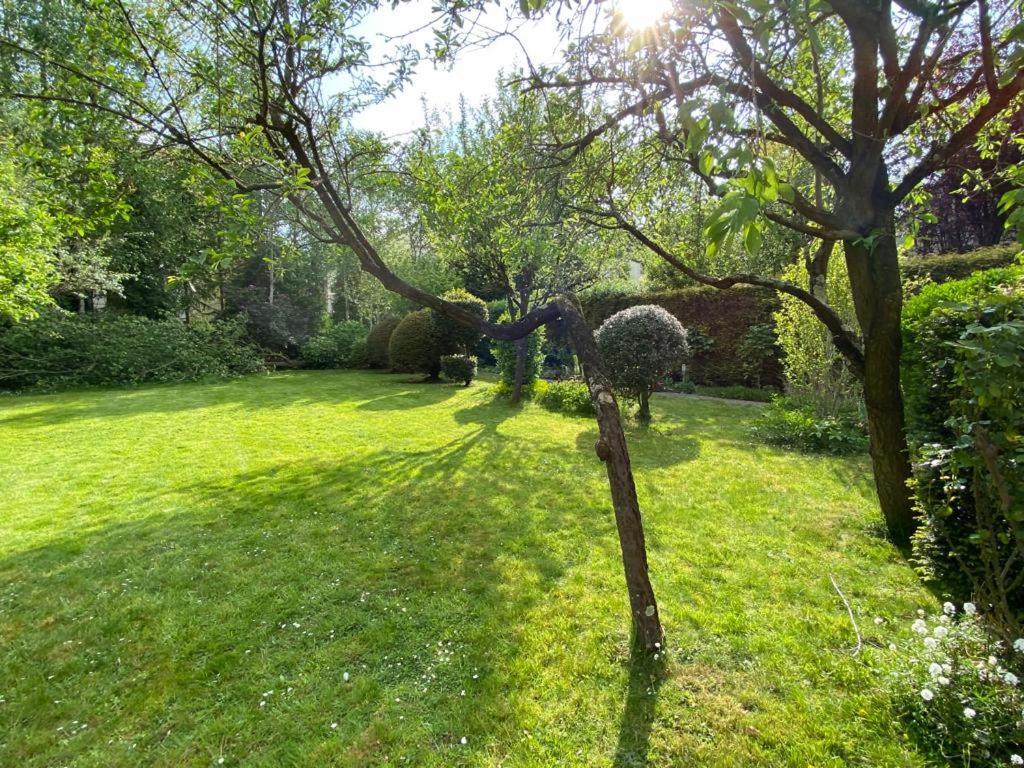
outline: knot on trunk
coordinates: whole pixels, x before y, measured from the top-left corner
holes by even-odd
[[[602,461],[607,461],[611,452],[610,447],[606,440],[602,436],[595,444],[595,452],[598,458]]]

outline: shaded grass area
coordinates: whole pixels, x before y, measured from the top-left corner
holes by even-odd
[[[751,408],[675,397],[654,400],[655,426],[630,431],[638,487],[647,522],[653,577],[672,650],[656,662],[630,658],[627,609],[603,467],[593,456],[594,422],[491,400],[487,383],[465,389],[374,373],[300,372],[211,384],[0,399],[0,766],[195,765],[482,766],[924,765],[893,724],[885,680],[871,668],[872,645],[889,643],[888,624],[876,627],[872,617],[903,618],[934,603],[896,552],[875,533],[877,514],[866,460],[800,456],[750,443]],[[850,601],[868,645],[854,658],[852,625],[828,578],[832,573]]]

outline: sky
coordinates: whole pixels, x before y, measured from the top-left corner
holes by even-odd
[[[552,15],[538,20],[517,20],[512,23],[518,42],[510,37],[501,37],[486,46],[461,51],[451,67],[438,68],[428,59],[421,61],[405,89],[386,101],[366,109],[352,119],[354,127],[397,137],[423,126],[424,120],[422,101],[426,99],[432,109],[456,114],[460,97],[464,97],[470,106],[476,106],[496,92],[496,83],[501,71],[508,73],[526,64],[526,55],[537,65],[559,61],[561,44],[556,23]],[[431,21],[431,0],[413,0],[394,9],[382,9],[363,22],[359,29],[376,51],[374,58],[387,52],[395,44],[386,38],[408,34],[403,41],[422,49],[432,40],[430,28],[414,32]],[[480,30],[505,30],[510,27],[505,10],[493,7],[481,20]]]

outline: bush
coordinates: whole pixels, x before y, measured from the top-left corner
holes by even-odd
[[[36,320],[13,325],[0,333],[0,388],[15,390],[34,389],[45,390],[94,385],[132,385],[147,382],[177,382],[207,378],[226,377],[264,371],[265,367],[257,349],[248,343],[243,318],[189,326],[176,319],[156,320],[134,316],[105,316],[82,318],[60,314],[48,314]]]
[[[483,336],[475,329],[438,312],[431,310],[430,315],[438,345],[442,354],[465,354],[471,351]],[[484,321],[489,317],[486,302],[461,289],[454,289],[443,294],[442,298],[464,309]]]
[[[688,352],[686,331],[677,319],[660,307],[652,305],[640,305],[623,310],[606,320],[596,332],[595,337],[614,386],[639,401],[639,418],[643,421],[650,421],[649,397],[654,387],[665,375],[681,366]]]
[[[914,484],[922,524],[914,538],[915,558],[923,575],[959,597],[973,596],[987,608],[995,629],[1009,640],[1024,631],[1024,567],[1018,555],[1024,548],[1021,529],[1024,492],[1024,267],[980,272],[965,280],[929,287],[908,304],[904,325],[907,353],[903,374],[909,426],[917,451]]]
[[[373,368],[390,368],[389,350],[390,340],[393,333],[400,321],[399,317],[389,316],[381,320],[371,328],[366,339],[366,357],[369,366]]]
[[[867,450],[866,426],[858,411],[846,409],[832,415],[823,414],[816,410],[814,404],[777,396],[755,419],[752,431],[755,437],[765,443],[807,452],[841,455],[858,453]]]
[[[332,326],[325,332],[311,337],[302,345],[300,353],[302,359],[307,366],[315,368],[334,368],[359,367],[365,363],[367,330],[362,324],[356,321],[343,321]]]
[[[771,402],[779,393],[775,390],[738,386],[721,387],[705,386],[700,386],[695,388],[696,393],[704,396],[758,402]]]
[[[1020,245],[1007,244],[986,247],[963,253],[932,254],[908,257],[902,261],[901,266],[904,278],[912,281],[930,280],[935,283],[943,283],[953,280],[961,280],[977,272],[1013,265]]]
[[[441,357],[441,369],[445,378],[453,382],[461,382],[467,387],[476,376],[477,368],[477,358],[466,355],[446,355]]]
[[[587,385],[581,381],[568,380],[547,382],[543,392],[537,397],[537,401],[544,407],[550,410],[575,415],[594,415],[594,410],[590,394]]]
[[[1024,639],[1009,646],[993,638],[988,628],[980,619],[973,604],[967,603],[961,616],[952,602],[946,602],[942,615],[917,618],[914,622],[912,639],[892,646],[899,707],[913,726],[914,735],[941,757],[943,763],[967,766],[1004,766],[1020,763],[1013,760],[1013,755],[1024,756],[1024,695],[1017,676],[1024,665]]]
[[[441,352],[430,310],[424,309],[406,315],[398,324],[391,335],[389,347],[389,358],[391,366],[396,372],[415,373],[423,373],[433,380],[437,379],[441,370]]]
[[[774,316],[778,343],[781,350],[787,393],[802,400],[812,402],[819,413],[834,416],[860,402],[861,387],[849,371],[841,354],[836,350],[829,333],[807,305],[792,296],[781,296],[779,309]],[[834,253],[829,262],[827,278],[827,291],[829,302],[848,326],[856,328],[857,323],[844,260]],[[801,265],[791,265],[782,276],[806,289],[809,283],[806,269]]]
[[[526,336],[526,356],[523,377],[523,396],[528,397],[532,396],[534,384],[539,378],[543,358],[542,349],[544,342],[544,329],[539,329]],[[499,340],[494,342],[493,350],[500,379],[505,388],[502,392],[507,391],[510,395],[515,384],[516,353],[516,342]],[[500,317],[498,323],[509,322],[509,317],[506,313]]]

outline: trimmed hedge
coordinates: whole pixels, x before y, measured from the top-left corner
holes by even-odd
[[[390,339],[401,318],[393,316],[386,316],[371,328],[366,340],[366,354],[368,365],[373,368],[390,368],[389,349]]]
[[[935,284],[965,278],[976,272],[1013,265],[1020,248],[1016,243],[986,247],[963,253],[930,254],[905,258],[900,265],[905,279],[918,280],[929,277]]]
[[[0,333],[0,389],[19,390],[51,390],[73,387],[105,385],[133,385],[148,382],[178,382],[209,378],[221,378],[266,371],[259,350],[247,341],[244,318],[208,323],[186,324],[177,319],[154,320],[140,316],[108,315],[81,318],[62,314],[50,314],[33,321],[16,324]]]
[[[461,383],[465,386],[469,385],[476,376],[477,368],[477,361],[475,357],[464,355],[443,355],[441,359],[441,369],[445,378],[454,383]]]
[[[432,379],[438,379],[441,369],[441,352],[431,310],[423,309],[407,315],[400,321],[391,336],[389,350],[390,367],[397,372],[412,373],[423,373]]]
[[[773,324],[772,315],[779,307],[779,302],[774,292],[758,288],[738,287],[725,291],[710,287],[696,287],[674,291],[650,293],[626,293],[603,292],[584,295],[581,303],[588,324],[595,329],[611,316],[622,310],[636,305],[651,304],[664,308],[686,328],[690,337],[692,356],[687,367],[687,375],[697,384],[722,386],[758,384],[778,388],[782,387],[782,370],[776,350],[765,356],[756,370],[751,370],[744,346],[751,326]],[[549,339],[556,343],[566,344],[565,334],[559,322],[548,326]],[[711,343],[700,343],[703,338],[709,339]]]

